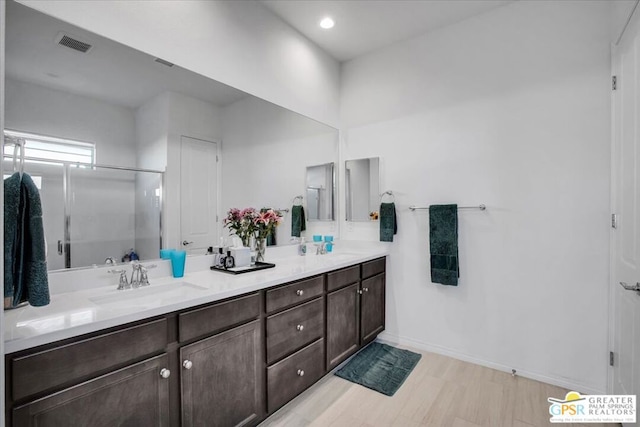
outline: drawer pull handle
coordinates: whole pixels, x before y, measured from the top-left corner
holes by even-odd
[[[366,287],[364,288],[363,289],[364,292],[368,292],[370,290]]]
[[[192,368],[193,364],[193,362],[187,359],[186,358],[183,362],[183,367],[188,370],[190,370]]]
[[[296,293],[298,296],[302,296],[304,293],[304,291],[300,289],[299,288],[296,292]]]
[[[160,376],[165,379],[169,378],[171,373],[169,369],[165,368],[163,368],[160,372]]]
[[[297,375],[301,377],[304,376],[304,370],[298,369],[297,374]]]
[[[297,330],[299,331],[303,331],[304,327],[302,324],[298,324],[296,327]]]

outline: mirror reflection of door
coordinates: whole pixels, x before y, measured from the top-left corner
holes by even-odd
[[[181,168],[180,177],[181,223],[180,248],[186,250],[192,254],[204,254],[207,248],[216,244],[218,240],[217,211],[218,199],[217,160],[217,143],[189,137],[181,136]]]
[[[325,221],[330,221],[334,220],[334,188],[335,184],[334,171],[334,163],[306,167],[306,183],[307,219],[312,221],[316,220]]]

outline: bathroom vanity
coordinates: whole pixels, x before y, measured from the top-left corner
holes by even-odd
[[[268,272],[235,276],[206,271],[185,275],[185,281],[209,291],[196,290],[193,299],[184,294],[179,302],[141,310],[125,309],[122,315],[106,316],[84,324],[76,330],[95,329],[78,335],[67,327],[39,334],[33,331],[20,338],[7,340],[6,369],[6,426],[55,426],[66,425],[99,426],[125,425],[146,426],[219,426],[256,425],[372,340],[384,329],[386,252],[377,249],[346,256],[313,256],[284,259]],[[20,328],[21,315],[9,316],[13,322],[4,332]],[[58,301],[63,318],[68,307],[63,300],[54,298],[52,306]],[[42,320],[54,321],[48,312]],[[40,345],[32,344],[43,340],[51,341]]]

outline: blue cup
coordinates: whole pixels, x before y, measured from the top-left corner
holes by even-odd
[[[184,276],[185,263],[186,259],[186,251],[182,250],[173,250],[170,255],[171,260],[173,277],[180,278]]]
[[[171,253],[176,250],[174,249],[161,249],[160,252],[160,258],[163,259],[171,259]]]
[[[313,241],[316,242],[322,242],[322,235],[313,235]]]
[[[327,242],[332,242],[334,238],[333,237],[332,235],[325,235],[324,237],[324,241]]]
[[[325,248],[326,248],[326,252],[328,253],[332,252],[333,244],[334,243],[328,242],[330,243],[326,243]]]

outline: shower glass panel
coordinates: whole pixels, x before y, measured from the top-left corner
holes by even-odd
[[[121,262],[124,256],[133,250],[141,260],[158,258],[160,246],[160,230],[162,173],[96,167],[91,169],[69,167],[68,174],[67,210],[68,232],[68,267],[80,267],[104,264],[109,257]]]
[[[47,266],[49,271],[62,269],[103,265],[109,256],[120,263],[123,257],[133,249],[141,260],[158,259],[161,245],[161,223],[163,172],[140,170],[107,166],[54,163],[47,159],[26,157],[23,171],[31,176],[39,190],[42,205],[47,257]],[[13,162],[11,156],[4,156],[3,161],[4,179],[13,173]]]
[[[24,167],[24,172],[29,174],[38,188],[41,199],[43,214],[43,224],[45,232],[47,259],[47,266],[49,270],[65,269],[64,244],[65,240],[64,225],[65,214],[64,209],[64,199],[63,182],[64,168],[62,164],[54,164],[27,162]],[[13,173],[12,161],[5,158],[3,163],[4,179]]]

